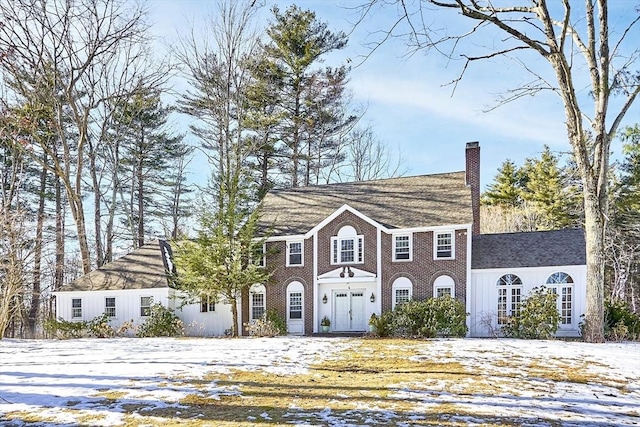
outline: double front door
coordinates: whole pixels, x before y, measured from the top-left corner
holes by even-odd
[[[366,331],[365,304],[365,293],[362,288],[361,290],[333,290],[334,319],[333,328],[334,331]]]

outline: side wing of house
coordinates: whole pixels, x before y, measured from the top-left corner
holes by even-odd
[[[557,295],[557,309],[560,315],[560,324],[556,336],[579,337],[579,325],[586,306],[586,266],[584,236],[583,230],[557,230],[544,232],[500,234],[475,236],[473,240],[473,255],[468,304],[470,335],[477,337],[493,336],[500,333],[500,328],[506,323],[509,316],[517,315],[521,302],[536,287],[545,286]]]
[[[105,313],[109,316],[111,326],[116,329],[126,322],[132,322],[134,326],[144,323],[148,318],[152,304],[159,303],[172,310],[184,322],[186,334],[192,336],[223,336],[231,329],[232,319],[231,306],[223,301],[205,298],[193,300],[173,288],[168,280],[168,272],[174,272],[171,247],[164,241],[156,241],[148,244],[88,274],[81,277],[54,293],[56,297],[56,317],[69,321],[88,321]]]

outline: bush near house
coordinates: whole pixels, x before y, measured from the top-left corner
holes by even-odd
[[[617,300],[615,301],[605,300],[605,336],[607,340],[617,341],[628,340],[640,340],[640,316],[632,311],[630,307],[625,301]]]
[[[287,326],[283,317],[274,309],[269,309],[263,314],[261,318],[249,323],[245,323],[245,328],[250,336],[263,337],[270,337],[287,334]]]
[[[384,336],[421,337],[425,338],[446,337],[464,337],[467,331],[466,320],[466,313],[461,302],[453,298],[446,296],[438,298],[431,298],[423,301],[411,300],[398,306],[391,312],[386,312],[369,322],[375,327],[375,336]]]
[[[507,337],[529,339],[553,339],[560,323],[560,316],[557,310],[557,295],[543,285],[532,289],[528,296],[523,299],[518,316],[514,316],[510,317],[508,323],[502,327],[503,334]]]
[[[46,333],[58,339],[65,339],[80,338],[86,335],[86,330],[87,322],[79,321],[81,322],[68,321],[61,319],[50,318],[44,322],[44,329]]]
[[[184,324],[174,313],[171,309],[165,307],[159,303],[154,303],[150,308],[149,316],[143,324],[138,326],[136,334],[139,337],[171,337],[184,335]]]

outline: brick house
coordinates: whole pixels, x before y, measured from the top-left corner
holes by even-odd
[[[330,318],[330,332],[367,332],[369,316],[390,310],[403,301],[449,295],[462,301],[467,309],[469,334],[473,336],[492,336],[510,314],[516,313],[522,300],[535,286],[545,285],[557,293],[561,324],[558,335],[577,336],[579,316],[584,312],[586,275],[585,246],[582,230],[480,235],[480,147],[476,141],[465,145],[466,171],[297,188],[272,191],[264,198],[261,228],[268,233],[262,261],[272,273],[271,283],[255,285],[243,296],[240,309],[242,323],[254,321],[268,309],[276,309],[286,320],[290,334],[308,335],[321,331],[321,318]],[[202,335],[219,335],[230,327],[230,305],[221,303],[186,305],[174,302],[181,297],[166,281],[161,285],[162,297],[189,324],[198,326]],[[94,310],[86,315],[100,315],[108,297],[110,304],[117,304],[115,295],[125,291],[121,282],[101,290],[100,298],[86,293],[86,279],[81,278],[57,294],[60,317],[67,318],[73,304],[83,303]],[[130,278],[131,293],[119,297],[122,307],[135,307],[137,299],[144,300],[145,289]],[[162,256],[166,267],[168,250],[162,251],[163,241],[155,256]]]
[[[465,145],[466,171],[289,189],[270,192],[263,201],[262,227],[271,231],[266,246],[265,263],[273,271],[272,284],[254,286],[245,301],[243,322],[258,318],[266,308],[275,308],[286,318],[290,334],[309,334],[319,332],[321,319],[328,316],[332,332],[355,332],[368,330],[368,320],[371,315],[390,310],[403,301],[449,295],[465,303],[469,316],[468,324],[471,336],[486,336],[499,327],[507,315],[517,311],[520,301],[534,287],[544,284],[558,290],[558,311],[565,313],[559,334],[578,335],[577,316],[583,312],[586,275],[583,234],[581,230],[485,235],[479,235],[480,167],[480,147],[476,141]],[[572,283],[564,286],[548,281],[567,276]],[[503,287],[504,277],[518,277],[513,287]]]

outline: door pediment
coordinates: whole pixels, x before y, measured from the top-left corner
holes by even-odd
[[[371,273],[357,268],[344,266],[345,267],[340,267],[318,276],[318,283],[356,282],[369,282],[377,277],[375,273]]]

